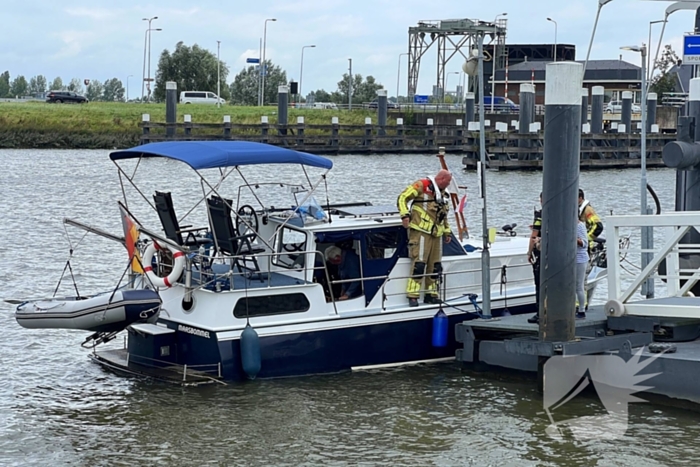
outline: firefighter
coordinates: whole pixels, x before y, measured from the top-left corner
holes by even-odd
[[[430,177],[419,180],[409,186],[399,195],[397,203],[404,227],[408,229],[408,247],[409,255],[412,260],[411,271],[411,276],[408,280],[407,291],[409,306],[414,307],[418,306],[418,299],[420,294],[422,281],[425,277],[425,291],[424,304],[440,304],[437,287],[437,280],[442,270],[441,262],[443,235],[445,243],[450,243],[452,236],[448,221],[449,199],[446,189],[452,180],[452,174],[446,170],[440,170],[434,178]]]
[[[585,223],[587,233],[589,242],[589,253],[595,244],[594,240],[603,233],[603,225],[602,221],[593,208],[588,200],[586,200],[583,190],[579,189],[578,197],[579,213],[579,220]]]
[[[540,262],[542,215],[542,209],[539,210],[535,209],[533,223],[531,227],[531,233],[528,250],[528,260],[533,268],[533,272],[535,287],[536,307],[537,311],[532,317],[528,319],[529,323],[539,323],[539,307],[540,285]],[[542,203],[542,193],[540,193],[540,206]]]

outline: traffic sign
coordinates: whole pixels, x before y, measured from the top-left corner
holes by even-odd
[[[700,35],[684,35],[683,60],[683,64],[700,64]]]
[[[414,95],[414,103],[417,104],[427,104],[429,100],[429,96],[427,95]]]
[[[260,59],[258,58],[247,58],[246,63],[258,64],[260,63]]]

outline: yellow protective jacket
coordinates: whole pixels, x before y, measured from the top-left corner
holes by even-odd
[[[588,204],[588,201],[584,201],[580,210],[579,220],[585,223],[589,242],[598,237],[603,232],[603,225],[602,221],[590,204]]]
[[[442,201],[436,200],[433,185],[430,179],[422,179],[407,187],[398,197],[397,204],[401,218],[410,217],[409,228],[437,237],[442,237],[443,235],[452,233],[448,222],[449,205],[449,201],[445,192],[442,192]]]

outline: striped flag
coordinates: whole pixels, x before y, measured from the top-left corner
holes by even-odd
[[[133,272],[143,274],[143,270],[141,266],[141,260],[139,250],[135,247],[139,237],[139,232],[137,227],[138,223],[133,218],[124,205],[120,202],[118,202],[124,231],[127,251],[131,260],[131,267]]]

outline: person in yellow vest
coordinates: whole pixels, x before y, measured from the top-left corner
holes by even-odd
[[[409,186],[399,195],[397,203],[404,227],[408,229],[408,252],[412,261],[411,276],[408,280],[407,293],[410,307],[417,307],[423,279],[425,279],[425,289],[424,304],[436,304],[440,302],[438,297],[437,282],[438,277],[442,270],[441,260],[442,256],[442,242],[448,243],[453,239],[448,221],[449,203],[449,197],[446,190],[452,179],[451,173],[446,170],[440,170],[435,177],[430,177],[419,180]]]

